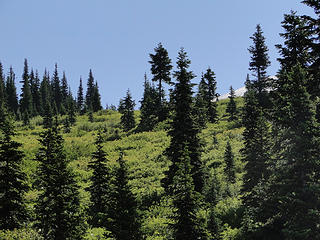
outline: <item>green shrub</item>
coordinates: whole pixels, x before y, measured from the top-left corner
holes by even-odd
[[[0,239],[3,240],[44,240],[40,234],[34,230],[32,229],[27,228],[25,229],[16,229],[11,231],[7,230],[1,230],[0,233]]]

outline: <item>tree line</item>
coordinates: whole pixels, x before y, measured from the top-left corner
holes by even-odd
[[[320,80],[319,22],[320,4],[315,0],[304,0],[303,3],[313,8],[317,18],[305,15],[300,16],[293,12],[285,15],[282,23],[284,43],[278,45],[280,67],[276,79],[267,77],[267,69],[270,64],[267,48],[261,25],[257,25],[255,33],[251,37],[253,44],[248,49],[251,55],[249,66],[252,76],[248,75],[245,83],[247,91],[244,97],[244,106],[241,111],[236,107],[234,91],[231,86],[227,109],[229,121],[238,121],[244,128],[243,136],[244,146],[241,152],[245,166],[241,196],[242,203],[241,222],[241,233],[237,239],[320,239],[320,183],[320,127]],[[182,240],[207,239],[218,239],[222,227],[214,212],[218,188],[213,176],[208,178],[208,166],[201,160],[202,146],[198,133],[208,124],[215,124],[219,120],[217,113],[217,99],[215,74],[209,67],[203,75],[195,97],[191,80],[196,77],[189,67],[191,62],[183,48],[179,51],[173,76],[175,81],[171,79],[172,66],[166,50],[160,43],[150,57],[152,80],[158,83],[157,88],[145,78],[143,97],[141,101],[141,122],[136,126],[133,110],[135,104],[128,89],[125,99],[120,100],[118,111],[122,114],[121,120],[124,130],[151,131],[158,123],[168,121],[169,128],[170,144],[163,154],[171,163],[161,182],[167,196],[172,202],[173,213],[171,217],[172,239]],[[63,147],[63,140],[59,131],[57,120],[46,111],[48,122],[47,128],[40,136],[40,147],[36,159],[39,163],[37,186],[41,194],[36,203],[35,210],[37,214],[36,226],[45,239],[81,239],[85,230],[84,209],[80,208],[78,187],[74,179],[74,175],[68,167]],[[107,154],[103,149],[103,133],[99,132],[95,140],[96,151],[92,153],[90,167],[93,171],[90,185],[87,189],[91,194],[91,203],[88,210],[88,223],[94,226],[105,228],[108,236],[118,239],[142,239],[137,204],[128,184],[128,173],[124,154],[120,152],[116,167],[111,167],[108,162]],[[21,170],[22,152],[18,150],[20,144],[11,139],[15,131],[4,107],[1,113],[1,130],[0,155],[3,162],[1,166],[1,228],[10,229],[23,225],[28,217],[23,196],[28,187],[24,183],[24,175]],[[227,143],[224,155],[226,165],[224,170],[229,185],[235,183],[236,178],[233,152],[231,144]],[[19,107],[29,114],[33,108],[25,108],[21,106],[29,106],[22,96]],[[167,101],[163,87],[165,83],[172,86]],[[209,219],[204,219],[200,212],[205,209],[210,209]],[[55,101],[57,113],[63,109],[62,98],[59,103]],[[88,110],[94,111],[93,99]],[[90,85],[98,89],[92,78]],[[94,91],[89,94],[94,100]]]
[[[86,96],[85,97],[81,77],[76,99],[73,97],[65,73],[60,78],[59,76],[57,64],[55,64],[55,68],[51,77],[48,71],[46,69],[41,80],[38,71],[29,68],[27,59],[25,58],[22,78],[20,82],[22,86],[20,95],[18,99],[16,84],[15,81],[16,77],[12,67],[6,75],[4,73],[2,64],[0,62],[0,104],[3,104],[7,108],[8,112],[14,116],[16,120],[23,120],[24,124],[27,125],[31,118],[39,115],[45,117],[50,112],[63,115],[68,114],[70,110],[82,114],[92,111],[96,112],[102,109],[98,83],[94,79],[91,68],[88,76]]]

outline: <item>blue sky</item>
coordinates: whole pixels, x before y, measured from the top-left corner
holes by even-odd
[[[129,87],[136,102],[140,101],[143,90],[143,76],[145,72],[151,79],[149,60],[149,55],[160,41],[164,44],[175,66],[177,53],[180,47],[184,47],[192,62],[190,69],[197,75],[195,83],[199,82],[201,74],[209,66],[215,71],[218,83],[218,92],[222,94],[227,92],[231,84],[235,88],[242,87],[248,70],[249,55],[247,49],[251,44],[249,37],[254,33],[256,24],[261,23],[266,39],[272,64],[268,71],[269,75],[273,75],[277,72],[278,66],[276,59],[278,55],[274,45],[283,41],[279,36],[283,14],[296,10],[300,14],[312,14],[312,10],[295,0],[236,0],[230,1],[212,0],[91,0],[0,0],[0,22],[1,26],[0,49],[0,60],[3,64],[6,73],[11,64],[16,74],[16,82],[20,81],[22,73],[24,57],[28,59],[30,65],[42,75],[45,67],[52,73],[55,63],[58,63],[59,72],[65,71],[73,93],[77,92],[80,75],[86,83],[89,70],[91,68],[100,88],[103,106],[110,104],[118,104],[119,100]]]

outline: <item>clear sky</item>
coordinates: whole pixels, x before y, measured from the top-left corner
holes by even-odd
[[[20,81],[22,73],[24,57],[28,59],[29,65],[43,74],[45,67],[52,73],[54,68],[54,64],[58,63],[59,72],[66,71],[67,78],[74,94],[78,89],[80,75],[86,83],[90,67],[99,85],[104,108],[106,103],[118,105],[119,99],[125,95],[126,89],[130,89],[134,98],[137,102],[141,99],[143,90],[143,78],[145,71],[151,79],[149,60],[149,55],[160,41],[162,42],[175,66],[177,53],[180,47],[184,47],[192,62],[190,69],[197,75],[195,83],[199,82],[200,75],[209,66],[215,71],[218,83],[218,92],[222,94],[227,92],[231,84],[235,88],[242,87],[248,70],[249,55],[247,49],[251,44],[250,37],[255,30],[256,24],[261,23],[266,39],[272,64],[268,71],[269,75],[273,75],[277,72],[278,64],[276,60],[278,55],[274,45],[282,41],[279,35],[284,14],[294,10],[301,14],[311,14],[312,10],[296,0],[159,0],[0,0],[0,60],[3,64],[6,73],[11,64],[16,74],[16,82]]]

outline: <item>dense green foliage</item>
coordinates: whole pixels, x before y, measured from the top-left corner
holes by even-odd
[[[41,146],[35,160],[39,162],[36,185],[39,192],[36,202],[37,224],[41,235],[46,239],[59,239],[64,240],[79,239],[83,239],[84,226],[83,222],[84,218],[81,214],[80,207],[78,187],[71,169],[67,167],[68,161],[64,151],[63,140],[56,126],[53,126],[41,134],[40,142]]]
[[[171,204],[166,198],[160,182],[169,166],[169,161],[161,155],[169,145],[169,138],[159,125],[154,131],[132,134],[128,136],[121,130],[120,120],[121,114],[111,110],[94,113],[94,122],[88,122],[87,116],[78,116],[75,125],[71,127],[70,133],[63,133],[66,158],[71,161],[67,164],[75,173],[76,179],[80,187],[80,201],[82,208],[86,208],[91,204],[90,197],[86,190],[90,185],[89,178],[94,175],[89,166],[93,152],[97,151],[94,145],[95,139],[92,133],[97,133],[100,128],[104,129],[102,144],[110,162],[110,168],[115,169],[120,149],[124,151],[128,173],[128,184],[137,202],[139,216],[141,224],[141,234],[148,239],[170,239],[173,233],[170,229],[172,212]],[[242,130],[233,123],[229,123],[224,115],[227,101],[219,101],[218,110],[221,121],[218,125],[210,124],[200,133],[200,138],[205,144],[202,159],[210,166],[220,166],[216,168],[210,167],[210,179],[215,175],[220,187],[218,191],[217,204],[215,210],[218,220],[223,219],[220,233],[230,237],[231,231],[240,231],[235,225],[231,225],[235,216],[230,213],[239,207],[238,200],[232,197],[226,202],[222,197],[226,187],[224,180],[224,152],[227,139],[231,142],[235,156],[235,165],[238,187],[243,166],[240,160],[239,150],[242,146],[241,139]],[[34,183],[38,163],[33,160],[39,148],[37,141],[39,133],[43,131],[41,118],[36,117],[30,120],[31,128],[23,127],[21,122],[17,122],[17,140],[22,143],[22,149],[25,154],[23,169],[27,176],[27,180],[30,186]],[[83,234],[86,239],[98,239],[98,235],[103,239],[105,232],[98,228],[88,228],[87,234]],[[20,239],[38,239],[34,233],[29,228],[18,233],[12,232],[7,235],[28,236]],[[33,188],[26,194],[29,208],[36,202],[38,191]],[[242,106],[242,99],[236,98],[238,105]],[[219,143],[213,145],[214,135]],[[135,115],[136,121],[140,114],[136,111]],[[228,223],[228,227],[223,227],[224,223]],[[63,117],[57,120],[62,121]],[[233,207],[229,210],[229,205]],[[203,215],[202,211],[198,214]]]
[[[207,115],[210,123],[214,123],[218,121],[217,116],[216,102],[215,100],[217,96],[216,89],[217,81],[216,83],[215,74],[209,67],[203,77],[206,81],[208,86],[208,96],[206,100],[207,101],[208,109]]]
[[[92,159],[89,163],[88,167],[94,171],[91,177],[90,176],[91,184],[87,189],[90,193],[90,197],[91,203],[89,210],[90,218],[90,223],[95,227],[102,227],[107,226],[109,221],[108,218],[110,218],[110,208],[112,204],[111,199],[111,191],[112,187],[111,176],[111,170],[106,158],[106,154],[103,149],[103,137],[100,129],[96,138],[95,144],[97,149],[92,155]]]
[[[225,152],[224,156],[225,164],[226,164],[225,169],[224,168],[227,178],[228,182],[233,183],[235,183],[236,176],[235,173],[236,173],[235,169],[234,154],[233,154],[231,145],[229,141],[227,143]]]
[[[140,227],[140,223],[138,218],[137,207],[137,202],[130,188],[129,183],[128,171],[127,164],[123,158],[123,154],[121,151],[119,159],[116,162],[120,165],[115,169],[114,176],[114,186],[111,195],[112,199],[111,200],[112,204],[110,207],[111,217],[110,227],[111,235],[117,240],[137,240],[141,239]]]
[[[194,123],[192,105],[192,87],[191,80],[195,77],[192,71],[189,71],[188,68],[191,62],[187,57],[187,55],[183,48],[179,52],[177,62],[177,71],[175,71],[176,82],[173,94],[174,100],[174,115],[169,133],[171,138],[171,142],[166,152],[167,157],[172,163],[163,182],[166,189],[170,194],[172,192],[171,185],[176,174],[179,169],[179,163],[183,158],[181,155],[185,156],[184,150],[189,152],[188,158],[190,158],[191,169],[190,169],[195,191],[201,192],[204,184],[203,169],[203,165],[200,158],[200,142],[198,136],[199,130]]]
[[[26,222],[27,218],[26,202],[24,196],[28,189],[26,182],[26,175],[22,170],[23,152],[20,150],[21,144],[13,140],[14,132],[12,124],[2,105],[0,107],[0,118],[1,122],[0,127],[0,195],[0,229],[5,229],[12,230],[21,227]]]
[[[179,50],[173,84],[170,77],[171,63],[167,52],[160,43],[154,53],[150,55],[153,80],[159,83],[158,90],[145,79],[144,91],[140,111],[134,111],[134,102],[129,91],[124,99],[120,100],[118,111],[113,107],[101,111],[100,94],[90,69],[85,100],[81,79],[76,102],[73,98],[64,72],[60,80],[56,64],[51,80],[46,70],[41,82],[37,71],[29,70],[25,60],[20,105],[16,94],[15,75],[11,67],[6,77],[0,63],[0,238],[9,240],[18,239],[122,239],[142,239],[153,240],[176,239],[291,240],[320,239],[319,215],[320,197],[320,133],[319,128],[320,112],[318,84],[319,80],[319,0],[306,0],[302,2],[315,9],[315,16],[299,16],[293,12],[285,15],[282,24],[284,32],[280,34],[285,40],[282,45],[278,45],[280,68],[276,78],[268,78],[266,69],[270,64],[260,24],[252,37],[253,45],[248,49],[252,56],[248,66],[254,77],[251,81],[248,74],[246,82],[247,91],[243,97],[236,97],[231,87],[229,99],[217,101],[215,74],[210,68],[202,75],[197,94],[193,95],[193,80],[195,76],[189,68],[191,62],[183,48]],[[166,100],[163,88],[163,82],[174,85],[170,92],[170,102]],[[13,124],[8,120],[12,117],[17,120]],[[59,129],[64,125],[63,134]]]
[[[285,239],[320,239],[319,216],[320,193],[319,176],[320,165],[319,161],[320,153],[320,138],[319,125],[316,123],[315,116],[314,106],[306,89],[307,75],[306,71],[302,69],[300,65],[296,65],[287,75],[281,77],[280,81],[286,81],[286,84],[280,89],[276,104],[277,123],[281,130],[278,133],[276,157],[280,165],[275,166],[274,178],[271,184],[272,197],[273,209],[273,218],[279,218],[279,221],[282,225],[282,233]]]
[[[154,86],[149,83],[151,82],[148,82],[147,78],[145,75],[144,90],[143,97],[142,97],[140,110],[141,114],[140,117],[141,119],[137,129],[140,131],[151,131],[155,127],[158,122],[158,93]]]

